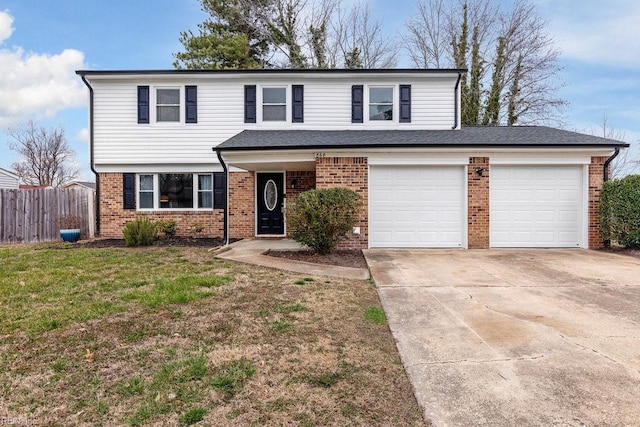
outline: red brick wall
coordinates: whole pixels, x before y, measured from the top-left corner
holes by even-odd
[[[470,157],[468,169],[468,249],[484,249],[489,248],[490,241],[489,234],[489,173],[489,157]],[[485,169],[480,176],[476,171],[476,167]]]
[[[176,236],[191,236],[191,226],[200,225],[204,227],[204,231],[198,235],[202,237],[223,237],[223,212],[220,208],[212,211],[187,211],[183,212],[167,211],[144,212],[140,211],[123,209],[123,173],[100,173],[100,237],[111,238],[123,238],[123,229],[126,223],[132,221],[138,216],[146,216],[154,220],[159,219],[171,219],[176,221],[177,227]]]
[[[286,171],[286,197],[289,202],[294,199],[301,193],[315,188],[316,182],[316,175],[315,171]]]
[[[603,240],[600,234],[600,227],[598,211],[599,211],[600,198],[604,180],[603,173],[603,166],[608,157],[592,157],[589,167],[589,192],[588,211],[589,209],[588,240],[589,248],[594,249],[598,249],[604,246]]]
[[[353,190],[362,197],[360,214],[359,219],[355,226],[360,227],[360,235],[354,235],[348,232],[348,239],[341,242],[338,248],[347,249],[362,249],[368,247],[368,159],[365,157],[327,157],[316,159],[316,188],[320,189],[324,188],[341,187]]]
[[[230,172],[229,175],[229,238],[242,238],[253,237],[255,234],[255,172]]]

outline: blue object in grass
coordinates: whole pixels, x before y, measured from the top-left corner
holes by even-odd
[[[67,242],[74,243],[78,241],[80,237],[80,229],[63,229],[61,230],[60,231],[60,235],[64,242]]]

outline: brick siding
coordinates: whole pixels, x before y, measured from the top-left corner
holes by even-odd
[[[589,221],[588,228],[588,243],[590,249],[599,249],[605,246],[600,232],[599,211],[601,192],[604,180],[603,173],[604,167],[607,157],[592,157],[589,167],[589,184],[588,195],[589,193],[588,208]]]
[[[490,212],[489,199],[489,180],[490,170],[488,157],[470,157],[468,168],[468,249],[484,249],[489,248],[490,243],[489,230],[489,216]],[[476,171],[476,167],[485,169],[480,176]]]
[[[123,238],[123,229],[126,223],[134,220],[138,216],[146,216],[153,220],[162,219],[176,221],[177,229],[176,236],[192,236],[191,227],[196,226],[201,226],[205,229],[197,235],[201,237],[223,237],[223,209],[196,211],[186,211],[182,212],[157,210],[152,212],[123,209],[123,173],[100,173],[100,237],[109,238]]]
[[[341,249],[363,249],[368,247],[368,159],[365,157],[326,157],[316,159],[316,189],[326,188],[341,187],[350,189],[359,194],[362,198],[359,218],[355,226],[360,227],[360,235],[355,235],[349,232],[347,240],[343,240],[338,247]]]
[[[228,218],[229,222],[229,238],[242,238],[253,237],[255,234],[255,172],[229,172],[229,214]]]

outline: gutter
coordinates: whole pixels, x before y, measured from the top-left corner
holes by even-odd
[[[225,181],[227,187],[225,191],[225,200],[223,214],[223,245],[226,246],[229,244],[228,231],[228,208],[229,202],[228,192],[229,174],[227,166],[223,159],[220,148],[212,147],[212,150],[216,152],[217,157],[222,167],[225,174]]]
[[[609,166],[612,161],[618,156],[620,152],[620,148],[616,147],[613,154],[605,161],[603,168],[603,181],[605,182],[609,180]]]
[[[99,175],[95,168],[94,161],[94,91],[91,85],[86,79],[84,74],[80,74],[82,80],[89,90],[90,98],[89,112],[90,150],[90,170],[94,173],[96,182],[95,218],[96,223],[95,226],[95,235],[100,235],[100,193],[100,180]]]
[[[455,85],[454,92],[454,124],[452,128],[453,129],[455,130],[458,126],[458,106],[459,102],[458,91],[462,75],[462,72],[458,72],[458,77]]]

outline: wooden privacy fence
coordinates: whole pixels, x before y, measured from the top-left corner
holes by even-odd
[[[39,189],[0,189],[0,243],[39,242],[60,240],[59,228],[59,221],[62,216],[69,215],[75,215],[81,218],[81,238],[87,238],[94,237],[95,229],[95,201],[94,191],[89,189],[75,189],[41,188]]]

